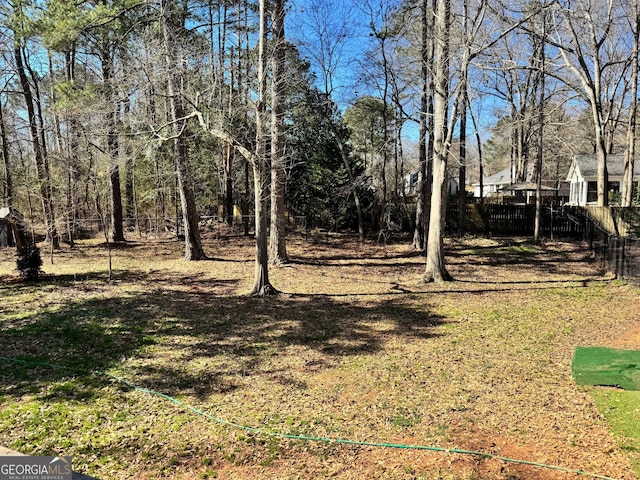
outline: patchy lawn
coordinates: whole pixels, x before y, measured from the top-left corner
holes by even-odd
[[[550,242],[540,248],[521,241],[467,239],[447,241],[447,263],[457,281],[442,285],[420,283],[424,259],[404,244],[360,246],[345,237],[291,238],[289,266],[271,268],[272,283],[284,294],[274,298],[247,298],[253,279],[253,245],[243,237],[208,238],[204,246],[212,260],[185,264],[180,242],[152,240],[134,241],[113,251],[114,280],[107,281],[108,256],[105,247],[92,240],[55,254],[53,266],[45,259],[45,279],[37,284],[17,283],[13,251],[0,250],[0,356],[66,366],[69,370],[0,360],[0,444],[33,455],[71,454],[75,469],[105,479],[155,478],[304,479],[575,479],[577,474],[475,455],[282,438],[269,433],[475,451],[619,479],[634,479],[632,461],[638,462],[637,440],[619,447],[604,417],[598,412],[591,389],[576,386],[571,377],[571,358],[575,345],[640,347],[637,319],[640,297],[638,290],[603,277],[582,243]],[[114,377],[174,398],[180,403],[127,386]],[[596,391],[597,402],[610,406],[605,394]],[[258,434],[236,425],[262,430]]]

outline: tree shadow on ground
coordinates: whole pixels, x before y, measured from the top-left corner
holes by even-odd
[[[594,273],[601,274],[591,253],[586,246],[580,243],[573,243],[570,248],[556,250],[552,248],[541,248],[525,241],[520,242],[509,242],[496,246],[476,246],[468,248],[462,245],[447,249],[446,255],[451,264],[458,264],[463,265],[468,269],[479,267],[503,267],[513,271],[533,272],[539,270],[541,275],[574,273],[575,265],[593,267]]]
[[[301,362],[310,372],[336,366],[343,357],[373,354],[382,351],[390,339],[429,338],[434,335],[433,328],[445,320],[430,314],[423,306],[418,309],[395,299],[362,303],[341,300],[326,296],[283,296],[268,298],[215,296],[212,291],[188,290],[167,290],[158,284],[153,291],[117,297],[79,298],[53,311],[45,311],[22,317],[4,319],[0,325],[0,350],[4,359],[0,361],[0,397],[19,398],[24,395],[36,395],[50,402],[81,398],[87,400],[98,394],[108,379],[91,373],[114,369],[133,382],[161,392],[195,395],[199,398],[249,387],[253,376],[272,377],[282,383],[304,388],[304,384],[290,375],[290,366]],[[15,362],[8,359],[42,362],[67,367],[63,369]]]
[[[337,253],[334,249],[330,254],[317,252],[313,255],[298,254],[290,260],[291,264],[309,265],[316,266],[333,266],[338,267],[379,265],[380,266],[394,266],[388,262],[392,260],[411,259],[420,259],[424,257],[424,253],[416,250],[411,250],[400,252],[384,252],[370,247],[367,251],[357,254],[349,252]]]

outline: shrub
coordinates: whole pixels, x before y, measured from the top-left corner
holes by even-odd
[[[26,281],[37,280],[42,272],[41,267],[43,262],[41,256],[39,248],[34,243],[29,243],[18,250],[16,263],[17,265],[17,269],[22,279]]]

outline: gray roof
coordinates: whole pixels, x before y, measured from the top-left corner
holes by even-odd
[[[483,177],[483,186],[492,185],[511,185],[513,180],[512,175],[511,166],[503,170],[492,175],[488,177]],[[527,170],[527,179],[531,180],[533,176],[533,165],[529,164]],[[475,182],[471,185],[478,186],[480,182]]]
[[[525,182],[513,184],[504,188],[503,190],[512,191],[536,191],[538,187],[536,183],[532,182]],[[559,189],[553,187],[542,184],[540,189],[543,191],[555,191]]]
[[[483,183],[486,185],[491,184],[495,184],[499,185],[504,184],[510,184],[512,179],[511,173],[511,169],[509,168],[503,170],[484,179]]]
[[[597,159],[596,155],[575,155],[575,161],[580,173],[584,177],[597,177]],[[624,175],[624,155],[613,155],[609,154],[607,157],[607,171],[609,176],[616,177]],[[637,174],[638,170],[637,165],[638,161],[634,162],[634,174]]]

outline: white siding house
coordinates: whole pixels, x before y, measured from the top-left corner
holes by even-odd
[[[491,176],[484,178],[483,185],[483,197],[487,198],[494,197],[501,197],[503,201],[507,200],[511,203],[531,203],[535,202],[537,187],[534,176],[534,165],[529,165],[527,169],[526,182],[514,183],[514,175],[509,167]],[[543,180],[541,188],[542,190],[542,197],[549,198],[567,197],[568,193],[566,185],[557,185],[553,180]],[[480,195],[480,184],[477,182],[472,185],[474,197],[479,199]]]
[[[494,196],[501,192],[505,188],[513,184],[511,168],[507,168],[499,172],[483,179],[483,196],[486,197]],[[472,184],[475,199],[480,197],[480,183],[478,182]]]
[[[15,209],[8,207],[2,207],[0,210],[0,247],[11,247],[16,246],[20,249],[23,245],[23,237],[21,233],[20,227],[23,223],[22,215]]]
[[[411,196],[417,195],[418,189],[418,172],[414,172],[405,175],[403,181],[406,195]],[[447,178],[448,182],[448,194],[453,195],[457,194],[458,190],[458,181],[452,173],[453,172],[448,172]]]
[[[573,158],[566,180],[570,183],[569,204],[576,206],[583,206],[597,203],[597,159],[595,155],[578,155]],[[620,192],[624,173],[624,155],[607,155],[608,187],[607,189],[610,193],[615,192]],[[634,183],[636,186],[639,179],[637,164],[635,165],[634,172]]]

